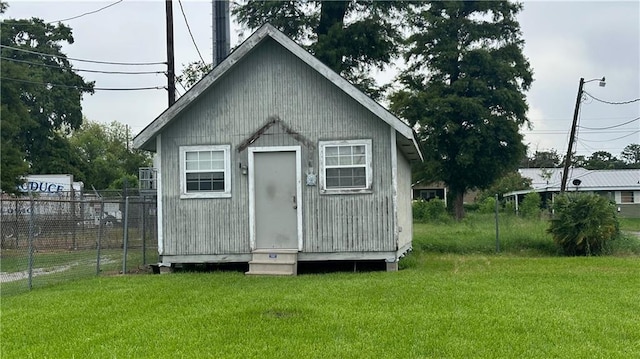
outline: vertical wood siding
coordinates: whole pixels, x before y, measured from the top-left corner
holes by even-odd
[[[266,39],[215,84],[198,98],[177,118],[162,130],[163,209],[165,255],[249,253],[248,177],[242,174],[239,165],[247,165],[247,149],[237,152],[237,146],[262,127],[270,116],[277,116],[289,127],[309,140],[315,146],[306,146],[296,140],[277,124],[268,129],[252,146],[302,146],[302,176],[309,171],[318,174],[318,140],[371,139],[373,163],[373,193],[352,195],[320,195],[318,186],[306,186],[303,179],[303,252],[394,251],[397,244],[393,241],[394,226],[391,180],[391,152],[389,137],[389,126],[271,39]],[[231,198],[197,199],[180,199],[179,145],[220,145],[231,144]]]
[[[407,244],[411,243],[413,235],[412,230],[412,226],[413,222],[412,215],[411,186],[411,166],[409,161],[404,156],[400,150],[396,148],[397,154],[397,161],[398,201],[398,224],[401,230],[399,234],[398,247],[402,247]]]

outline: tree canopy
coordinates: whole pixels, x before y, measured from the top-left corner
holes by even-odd
[[[68,135],[82,124],[81,97],[86,93],[93,93],[93,82],[85,82],[83,78],[74,72],[71,64],[61,49],[63,43],[73,44],[72,29],[62,24],[48,24],[39,18],[17,20],[8,18],[0,23],[0,38],[2,62],[1,67],[1,107],[2,127],[1,131],[2,147],[2,164],[1,187],[3,191],[14,193],[23,176],[30,173],[71,173],[78,172],[79,161],[68,141]],[[2,11],[7,7],[2,4]]]
[[[75,130],[68,140],[75,150],[82,165],[80,174],[75,177],[83,181],[86,187],[98,189],[120,189],[122,185],[122,179],[126,177],[131,187],[135,187],[137,183],[138,171],[140,167],[146,167],[151,165],[150,154],[145,151],[132,149],[131,141],[127,127],[123,123],[113,122],[108,125],[85,120],[79,129]]]
[[[516,168],[527,152],[519,130],[521,126],[528,125],[526,114],[528,107],[524,92],[528,90],[533,80],[531,67],[521,51],[524,43],[516,16],[521,9],[522,5],[506,1],[478,2],[452,2],[432,2],[416,7],[407,19],[414,31],[408,39],[408,50],[405,56],[409,68],[399,76],[404,88],[391,96],[392,110],[413,125],[418,125],[419,135],[425,148],[425,158],[435,167],[438,179],[444,181],[455,196],[456,218],[463,218],[463,193],[472,188],[485,189],[504,174]]]
[[[380,98],[385,87],[378,86],[370,75],[370,70],[376,68],[380,69],[387,65],[400,54],[402,18],[408,3],[401,1],[380,1],[362,0],[340,1],[266,1],[250,0],[234,8],[233,12],[238,18],[239,23],[251,29],[255,29],[268,22],[294,40],[306,47],[315,57],[373,97]]]
[[[628,144],[623,150],[621,154],[622,159],[629,168],[640,168],[640,144]]]

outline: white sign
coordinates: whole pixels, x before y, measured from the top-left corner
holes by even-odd
[[[81,191],[83,186],[82,182],[73,182],[73,176],[68,174],[58,174],[56,175],[29,175],[24,179],[26,180],[22,185],[18,187],[19,191],[24,192],[28,192],[44,194],[57,194],[61,195],[66,193],[70,193],[72,190]]]

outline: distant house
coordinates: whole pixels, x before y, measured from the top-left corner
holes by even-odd
[[[367,260],[386,262],[388,271],[397,269],[397,261],[411,247],[412,233],[411,195],[411,162],[422,160],[412,129],[270,25],[264,25],[191,89],[135,137],[134,147],[156,152],[155,182],[158,192],[158,235],[161,264],[197,263],[249,262],[249,273],[295,274],[298,261]]]
[[[579,191],[596,193],[605,196],[615,202],[620,216],[640,218],[640,169],[616,170],[590,170],[582,168],[571,168],[569,172],[566,191],[571,192]],[[511,192],[504,195],[516,200],[516,206],[528,192],[539,192],[542,198],[549,203],[553,201],[554,196],[560,193],[563,168],[526,168],[518,170],[521,176],[532,180],[531,189]]]
[[[446,204],[448,192],[445,184],[441,182],[431,182],[427,183],[423,182],[417,182],[412,185],[412,200],[421,200],[428,201],[435,198],[443,200]]]
[[[441,182],[417,182],[412,185],[412,200],[421,200],[428,201],[435,198],[442,199],[448,206],[449,198],[449,191],[445,183]],[[468,190],[463,197],[463,203],[474,203],[479,192],[478,190]]]

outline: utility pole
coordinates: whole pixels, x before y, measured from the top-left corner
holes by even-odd
[[[578,92],[574,112],[573,120],[571,128],[568,147],[564,165],[561,186],[560,192],[562,193],[565,192],[568,178],[568,171],[571,161],[572,149],[575,138],[575,134],[577,125],[577,121],[579,112],[579,109],[583,93],[583,87],[585,82],[584,78],[580,78]]]
[[[230,52],[230,47],[229,0],[212,0],[212,19],[213,59],[213,65],[214,67],[224,60]]]
[[[166,28],[167,50],[167,61],[168,69],[167,73],[168,79],[168,84],[167,88],[168,92],[168,107],[172,106],[175,102],[175,74],[174,51],[173,26],[172,0],[165,0],[166,10]]]

